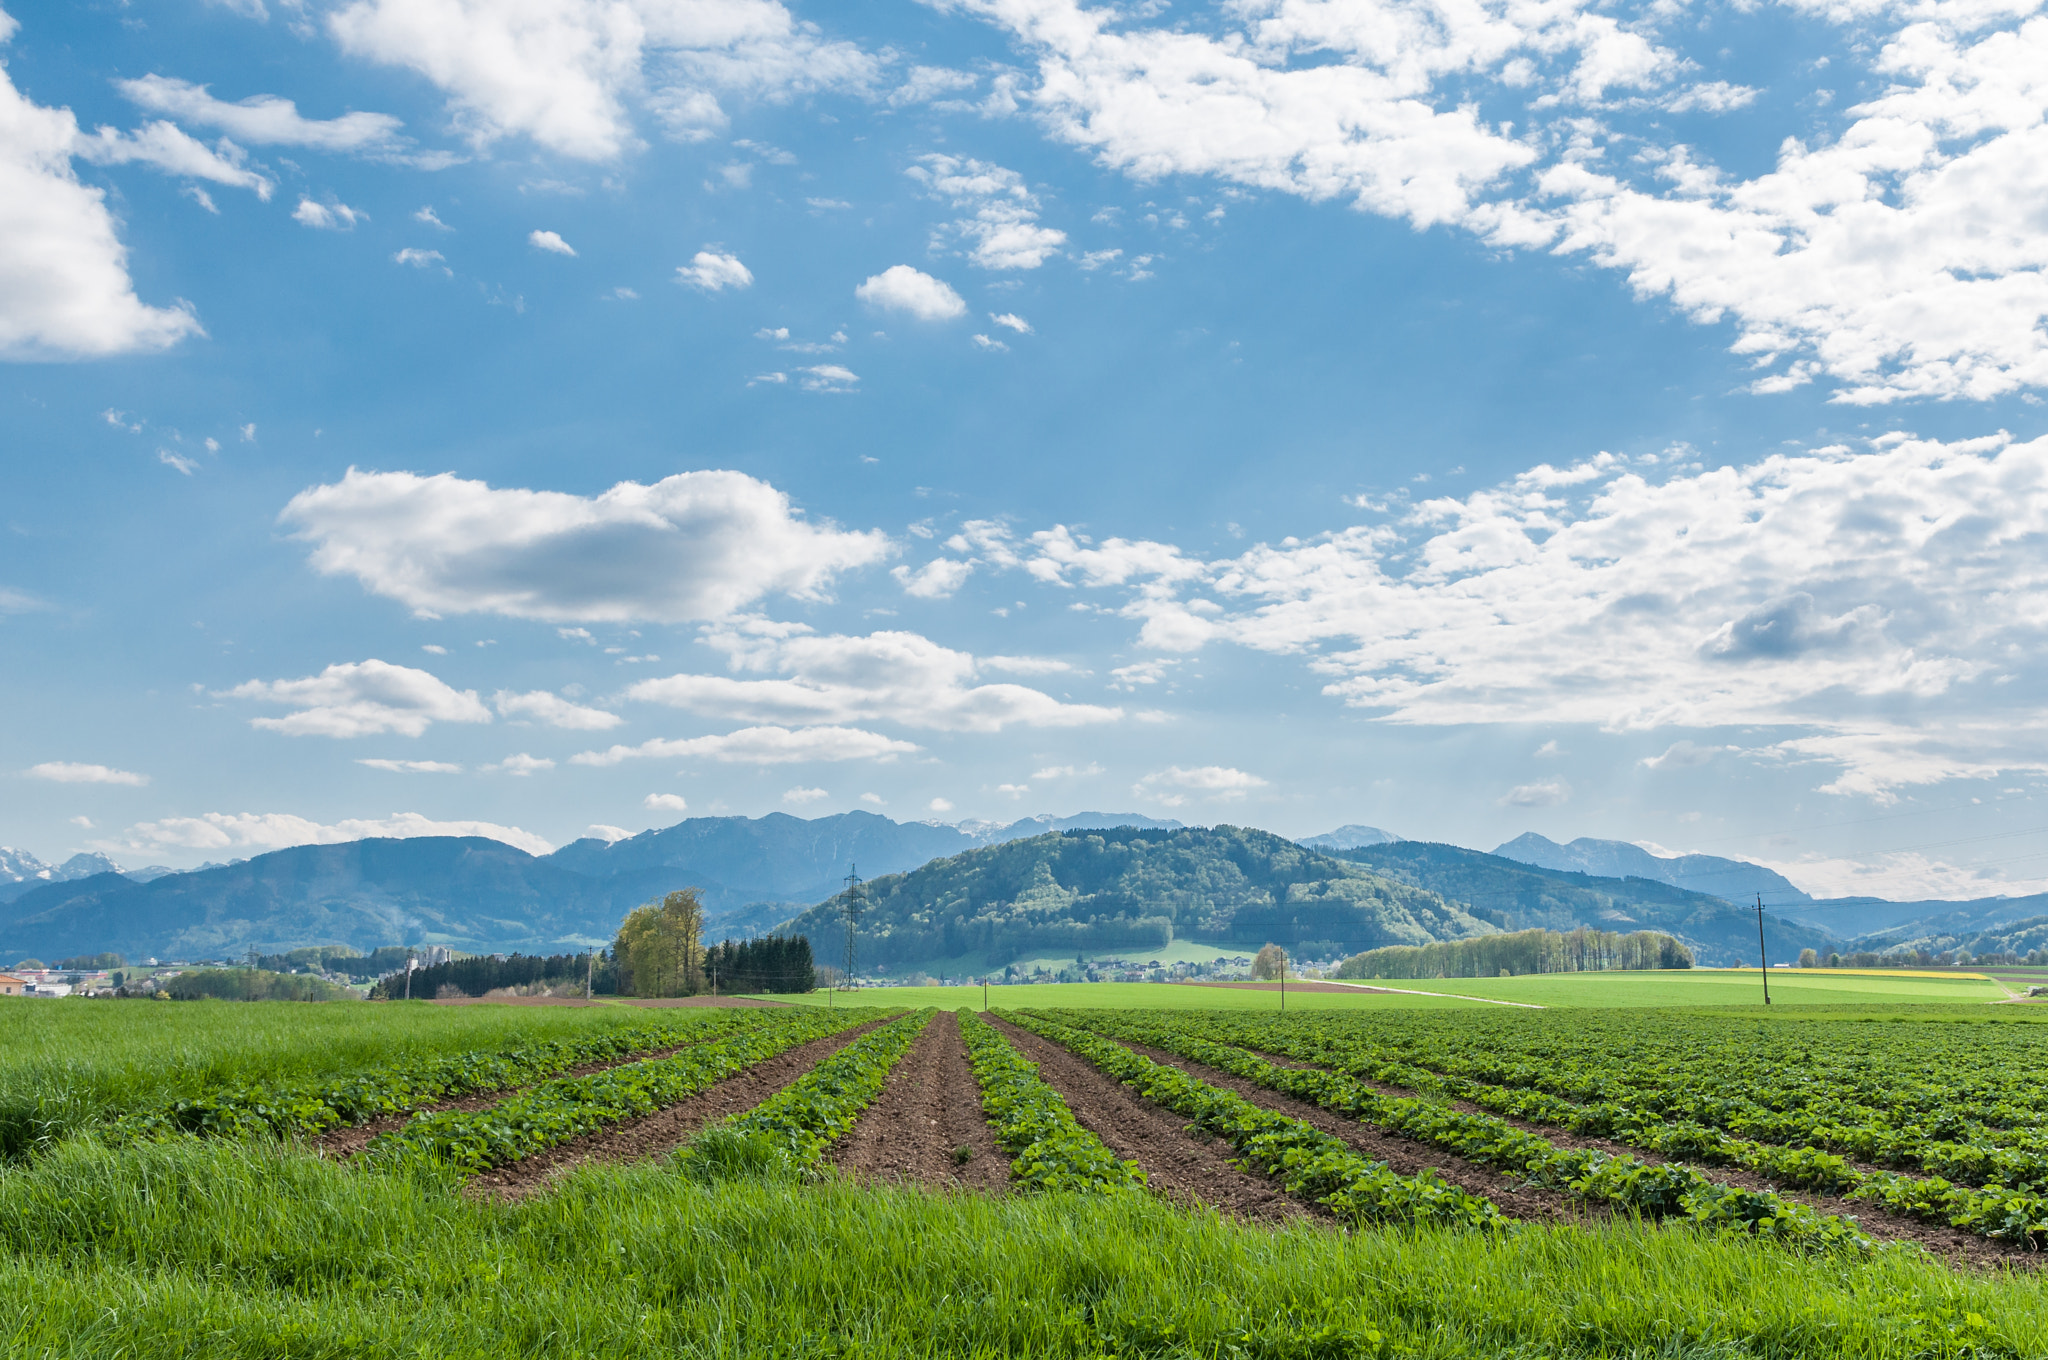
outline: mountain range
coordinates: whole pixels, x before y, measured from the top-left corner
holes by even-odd
[[[1251,828],[1193,828],[1133,814],[1089,813],[1002,823],[900,823],[869,812],[824,817],[696,818],[613,842],[585,838],[540,857],[488,839],[440,837],[295,847],[186,873],[152,870],[123,873],[106,856],[78,855],[55,868],[17,850],[0,852],[0,960],[114,951],[133,957],[216,958],[309,945],[439,944],[471,952],[575,950],[608,942],[628,909],[682,885],[700,889],[712,938],[751,936],[795,921],[830,959],[844,938],[832,901],[850,871],[868,876],[875,914],[861,932],[863,958],[893,966],[975,956],[1000,966],[1006,951],[1130,950],[1179,939],[1250,949],[1263,942],[1336,944],[1348,950],[1531,927],[1665,930],[1689,943],[1702,964],[1745,962],[1755,956],[1754,894],[1763,893],[1770,956],[1789,959],[1801,948],[2000,948],[1999,939],[2030,939],[2048,915],[2048,896],[1955,902],[1811,898],[1766,867],[1708,856],[1659,857],[1625,842],[1517,837],[1490,854],[1352,825],[1295,843]]]

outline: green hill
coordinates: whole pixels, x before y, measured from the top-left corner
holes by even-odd
[[[1266,942],[1334,941],[1348,953],[1391,944],[1417,944],[1489,934],[1498,927],[1433,892],[1314,851],[1262,830],[1218,826],[1172,830],[1108,829],[1052,833],[959,854],[904,873],[877,878],[867,886],[870,906],[858,932],[860,967],[900,967],[976,957],[993,969],[1020,957],[1158,949],[1178,938],[1251,952]],[[845,936],[839,902],[830,898],[797,918],[789,928],[811,937],[821,961],[839,958]]]

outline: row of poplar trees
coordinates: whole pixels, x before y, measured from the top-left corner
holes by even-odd
[[[636,908],[623,921],[612,951],[617,992],[643,997],[677,997],[710,991],[807,992],[815,987],[815,973],[808,938],[796,936],[725,942],[707,949],[702,941],[704,913],[697,889],[687,888],[667,894],[661,901]]]

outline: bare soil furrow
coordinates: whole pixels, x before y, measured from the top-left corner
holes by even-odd
[[[1601,1211],[1559,1192],[1528,1185],[1520,1179],[1332,1112],[1250,1081],[1150,1046],[1117,1039],[1133,1051],[1223,1089],[1229,1090],[1262,1108],[1293,1117],[1337,1137],[1363,1156],[1382,1162],[1398,1174],[1412,1176],[1426,1169],[1435,1170],[1444,1181],[1492,1201],[1503,1213],[1515,1218],[1540,1222],[1586,1222],[1606,1216]]]
[[[1146,1100],[1062,1047],[991,1016],[990,1020],[1027,1057],[1039,1064],[1040,1076],[1065,1099],[1078,1123],[1100,1138],[1119,1157],[1136,1161],[1146,1174],[1150,1190],[1173,1201],[1207,1204],[1228,1215],[1256,1222],[1280,1222],[1305,1217],[1311,1210],[1285,1195],[1274,1179],[1242,1170],[1233,1163],[1229,1144],[1188,1130],[1185,1119]]]
[[[470,1182],[470,1193],[515,1200],[545,1189],[559,1174],[583,1162],[647,1160],[671,1152],[708,1124],[754,1107],[802,1077],[821,1061],[885,1022],[886,1018],[782,1052],[675,1105],[592,1133],[534,1155],[481,1173]]]
[[[1009,1185],[1009,1158],[999,1147],[982,1108],[980,1089],[972,1071],[955,1012],[942,1010],[931,1020],[908,1053],[890,1073],[883,1091],[836,1150],[833,1161],[842,1169],[862,1179],[917,1183],[940,1188],[959,1188],[1000,1193]]]

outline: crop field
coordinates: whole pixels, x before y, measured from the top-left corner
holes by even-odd
[[[942,992],[950,1004],[675,1010],[390,1004],[0,1002],[0,1085],[13,1121],[0,1157],[0,1352],[10,1356],[1136,1356],[1241,1357],[2024,1357],[2048,1352],[2048,1012],[2022,1005],[1515,1007],[1309,991],[1283,1015],[1270,991],[1131,984],[1181,1006],[1112,1004],[1056,986]]]

